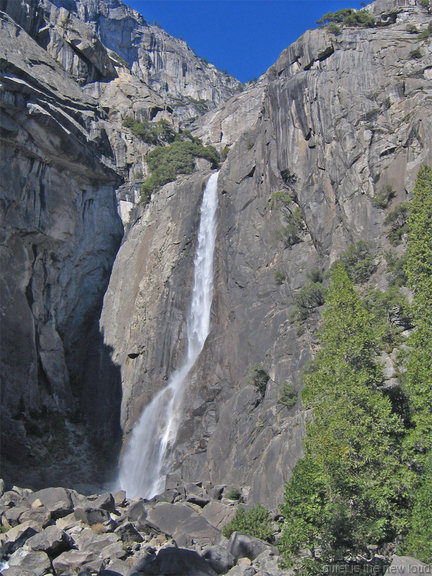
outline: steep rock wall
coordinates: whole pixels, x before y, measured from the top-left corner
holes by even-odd
[[[382,3],[381,19],[389,25],[371,29],[347,28],[337,37],[322,29],[309,32],[284,52],[254,90],[255,100],[241,126],[242,102],[231,102],[196,129],[216,143],[224,142],[217,127],[228,117],[235,141],[222,168],[219,183],[220,204],[216,262],[216,281],[211,332],[200,359],[189,379],[185,415],[173,455],[172,470],[187,480],[208,478],[213,482],[250,487],[250,498],[273,506],[282,498],[283,486],[301,452],[306,416],[299,402],[290,409],[277,403],[281,388],[287,378],[299,389],[301,370],[316,348],[317,311],[313,312],[300,330],[291,315],[295,294],[308,280],[308,274],[315,269],[325,270],[350,243],[366,239],[374,246],[377,269],[371,283],[386,286],[384,250],[390,248],[383,223],[387,213],[372,201],[389,184],[396,194],[393,205],[408,198],[420,163],[431,162],[431,44],[406,30],[408,21],[424,29],[431,17],[413,2]],[[293,243],[282,240],[286,220],[274,194],[281,192],[292,199],[291,209],[299,209],[302,221],[297,241]],[[270,377],[264,397],[248,382],[248,372],[255,363],[262,363]],[[122,366],[124,384],[134,397],[133,389],[142,390],[142,372],[132,373]],[[189,285],[191,271],[175,264],[180,260],[174,253],[170,266],[180,274],[175,284]],[[145,323],[141,329],[141,348],[153,347],[154,329],[145,337]],[[158,303],[157,310],[159,325],[171,326],[169,316]],[[128,430],[136,417],[132,412],[123,412],[123,426]],[[134,230],[135,224],[125,242],[133,252]],[[170,342],[182,331],[168,329]],[[410,55],[417,47],[422,51],[420,60]],[[119,277],[124,264],[121,257],[116,261]],[[115,338],[109,341],[114,350],[122,347]],[[247,101],[247,90],[240,98]],[[284,280],[276,282],[278,272]],[[108,313],[103,322],[110,324]],[[155,386],[149,381],[147,391]],[[178,222],[173,231],[181,229]]]
[[[5,14],[1,12],[0,25],[1,44],[0,65],[2,78],[0,184],[2,215],[0,252],[2,275],[0,292],[2,305],[0,368],[2,381],[2,437],[4,454],[14,456],[14,445],[23,446],[19,461],[26,482],[33,481],[26,469],[27,458],[34,457],[26,435],[29,419],[56,412],[71,415],[79,409],[93,430],[98,430],[99,438],[112,442],[118,437],[118,415],[116,411],[121,395],[119,381],[98,339],[98,316],[113,260],[122,235],[122,226],[116,210],[115,191],[120,179],[113,170],[113,158],[104,127],[104,116],[94,100],[84,96],[78,87],[26,33]],[[99,375],[103,371],[112,375],[101,390]]]
[[[146,83],[151,89],[160,94],[175,107],[182,109],[186,116],[196,116],[200,111],[199,106],[210,107],[221,104],[241,88],[241,84],[234,78],[217,70],[214,66],[199,58],[183,40],[174,38],[156,25],[151,25],[137,12],[129,8],[119,0],[107,0],[102,3],[94,0],[55,0],[54,4],[65,8],[75,14],[83,21],[89,24],[103,44],[127,63],[133,74]]]

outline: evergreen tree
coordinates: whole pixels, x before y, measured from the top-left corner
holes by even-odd
[[[413,427],[408,437],[407,448],[407,457],[412,465],[419,469],[417,488],[414,494],[410,529],[403,545],[404,553],[414,555],[424,562],[432,563],[432,169],[423,165],[418,174],[410,208],[408,243],[408,255],[406,267],[409,286],[413,292],[412,314],[416,328],[409,338],[410,349],[406,377],[406,388],[408,392]]]
[[[379,389],[382,379],[381,369],[375,361],[378,343],[373,326],[373,318],[363,305],[343,267],[339,264],[333,267],[324,311],[321,338],[322,347],[310,372],[304,377],[305,387],[301,396],[306,408],[313,408],[313,421],[308,425],[305,443],[305,457],[295,468],[292,480],[287,487],[282,512],[286,518],[281,541],[282,553],[287,561],[302,549],[308,548],[313,556],[316,549],[320,549],[320,563],[326,563],[342,558],[348,553],[364,553],[367,544],[378,544],[392,538],[404,529],[406,512],[405,499],[409,476],[401,462],[401,442],[404,431],[400,417],[393,413],[390,401]],[[317,561],[307,570],[322,569]]]
[[[408,242],[408,255],[406,269],[408,284],[414,294],[412,308],[413,320],[416,327],[409,339],[410,350],[406,378],[406,387],[409,394],[412,413],[412,419],[415,427],[410,437],[413,449],[417,451],[419,459],[432,449],[432,169],[423,165],[418,174],[410,207]]]

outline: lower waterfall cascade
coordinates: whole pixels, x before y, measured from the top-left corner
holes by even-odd
[[[194,261],[194,280],[190,308],[186,322],[187,332],[187,351],[185,361],[170,377],[167,386],[158,392],[144,409],[132,432],[124,454],[120,461],[120,469],[117,484],[120,488],[126,490],[129,498],[138,496],[149,499],[163,491],[167,469],[167,458],[169,450],[175,440],[181,421],[181,407],[185,381],[202,350],[210,329],[210,315],[213,293],[213,261],[216,235],[217,219],[216,215],[218,203],[217,188],[218,172],[211,175],[203,193],[196,251]]]

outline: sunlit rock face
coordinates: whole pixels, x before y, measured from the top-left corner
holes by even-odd
[[[299,389],[303,367],[316,351],[317,311],[312,312],[300,331],[292,317],[294,297],[314,270],[325,270],[349,244],[366,239],[375,249],[377,270],[371,282],[381,287],[386,284],[384,251],[390,247],[383,222],[387,213],[373,199],[388,185],[395,191],[394,204],[409,198],[418,168],[424,162],[431,162],[430,68],[432,60],[430,45],[422,43],[422,60],[409,57],[417,42],[406,29],[407,21],[424,28],[430,17],[412,2],[394,2],[372,7],[387,26],[367,29],[346,28],[336,37],[324,29],[308,32],[286,50],[257,84],[197,121],[196,133],[221,147],[229,145],[219,179],[219,217],[215,267],[215,293],[212,312],[212,329],[197,365],[190,375],[183,424],[172,452],[172,470],[187,479],[206,478],[215,483],[250,486],[250,498],[272,505],[282,498],[283,487],[301,453],[306,417],[299,400],[291,409],[278,402],[283,382],[291,379]],[[166,222],[167,213],[157,205],[172,193],[171,203],[180,202],[175,210],[184,211],[183,184],[165,188],[132,227],[116,262],[102,319],[122,369],[124,391],[122,425],[127,432],[138,417],[135,410],[164,383],[161,368],[153,379],[155,349],[169,358],[163,365],[172,369],[179,363],[187,297],[190,289],[191,268],[184,265],[183,242],[194,242],[194,229],[184,232],[185,217]],[[128,335],[128,350],[138,355],[133,359],[127,357],[124,336],[116,337],[110,329],[113,297],[120,301],[122,288],[135,265],[140,271],[132,299],[139,297],[141,304],[133,308],[131,325],[126,314],[118,314]],[[291,209],[299,208],[303,222],[299,241],[288,246],[279,233],[286,222],[274,195],[282,191],[292,199]],[[170,248],[168,259],[152,257],[152,274],[143,272],[143,250],[159,244],[167,235],[178,254]],[[248,372],[256,363],[262,363],[270,377],[264,397],[249,383]],[[158,285],[170,306],[163,311],[154,291]],[[189,197],[194,206],[198,206],[198,190]],[[163,325],[165,338],[156,335]]]
[[[183,362],[186,349],[186,319],[190,304],[201,195],[212,169],[207,161],[197,161],[197,171],[161,188],[146,206],[139,204],[140,186],[148,174],[145,156],[152,147],[122,124],[126,116],[149,121],[163,118],[218,147],[224,158],[218,182],[218,225],[214,264],[214,289],[210,333],[198,360],[187,379],[178,437],[170,447],[170,472],[186,481],[206,481],[248,489],[250,500],[275,506],[301,452],[307,416],[299,400],[289,408],[278,401],[286,380],[300,390],[303,367],[316,351],[320,309],[314,309],[300,327],[292,315],[296,295],[315,270],[325,271],[347,246],[362,239],[372,243],[377,267],[370,283],[385,288],[387,280],[384,251],[390,247],[384,222],[387,212],[374,201],[387,186],[396,194],[389,209],[409,197],[420,164],[431,163],[431,100],[432,57],[430,43],[408,32],[407,23],[424,29],[432,17],[412,0],[379,0],[369,7],[384,25],[367,29],[346,28],[336,37],[323,28],[308,32],[283,52],[275,64],[254,84],[239,93],[238,84],[195,56],[183,41],[174,39],[116,0],[0,1],[1,21],[2,123],[1,127],[2,263],[2,405],[11,425],[5,440],[12,459],[11,437],[32,454],[31,412],[52,411],[78,415],[111,446],[122,430],[125,443],[144,406],[167,382],[171,373]],[[263,394],[252,385],[248,373],[258,363],[270,376]],[[286,240],[287,213],[297,211],[301,219],[295,241]],[[119,252],[122,231],[116,201],[127,227]],[[288,212],[280,203],[281,196],[290,199]],[[422,58],[410,56],[418,48]]]

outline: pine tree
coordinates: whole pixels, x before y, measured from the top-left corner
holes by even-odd
[[[400,417],[393,413],[390,401],[379,389],[382,379],[381,371],[375,360],[378,343],[373,326],[373,318],[363,305],[343,267],[337,264],[333,268],[326,300],[321,337],[322,348],[318,354],[311,370],[304,378],[305,387],[301,396],[306,408],[313,409],[313,420],[307,427],[305,443],[305,457],[295,468],[292,480],[287,487],[282,512],[286,519],[281,542],[282,553],[287,561],[302,549],[307,548],[313,553],[319,547],[321,562],[331,562],[347,554],[365,552],[366,544],[378,544],[393,537],[403,530],[406,510],[404,502],[409,476],[401,461],[401,442],[404,432]],[[314,570],[309,561],[308,571]]]
[[[403,545],[403,552],[417,557],[424,562],[432,563],[432,168],[423,165],[418,174],[410,207],[408,242],[408,255],[406,269],[409,286],[413,293],[412,309],[415,328],[409,339],[410,349],[406,377],[406,388],[408,392],[413,427],[408,437],[407,448],[407,457],[419,471],[416,490],[414,494],[410,529]]]
[[[413,318],[416,329],[409,338],[410,351],[406,379],[406,387],[409,394],[412,413],[412,418],[415,428],[411,436],[411,441],[420,458],[432,449],[432,169],[423,165],[418,174],[410,207],[408,242],[408,257],[406,267],[408,285],[414,294],[412,308]]]

